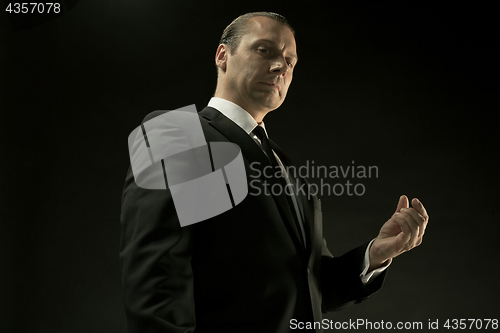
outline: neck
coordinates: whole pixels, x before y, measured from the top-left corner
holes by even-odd
[[[221,98],[231,102],[239,106],[252,116],[257,123],[261,124],[265,115],[270,111],[267,110],[257,109],[239,102],[236,98],[232,98],[230,95],[222,93],[220,89],[218,87],[214,95],[214,97]]]
[[[246,111],[252,116],[259,125],[262,123],[263,119],[266,114],[267,113],[261,112],[252,112],[248,110],[243,107],[242,108]]]

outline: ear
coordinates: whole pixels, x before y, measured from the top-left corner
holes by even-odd
[[[217,49],[215,60],[217,68],[218,66],[222,71],[226,71],[227,64],[227,60],[229,51],[226,46],[227,45],[221,44],[220,44]]]

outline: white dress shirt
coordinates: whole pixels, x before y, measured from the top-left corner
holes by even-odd
[[[260,126],[251,115],[242,108],[236,104],[221,98],[212,97],[208,104],[208,106],[216,109],[231,120],[253,138],[260,147],[260,141],[252,131],[258,126],[263,127],[267,136],[267,132],[263,121]],[[369,244],[365,252],[364,264],[364,268],[360,275],[363,284],[367,284],[372,277],[374,278],[384,271],[390,264],[393,260],[389,260],[387,264],[384,266],[374,270],[367,274],[369,267],[369,250],[371,245],[374,240],[372,240]],[[296,199],[295,194],[291,196],[297,218],[298,218],[302,236],[305,244],[305,233],[303,225],[303,220]],[[277,155],[275,153],[275,156],[279,163],[286,178],[287,184],[291,184],[288,174],[283,164]]]

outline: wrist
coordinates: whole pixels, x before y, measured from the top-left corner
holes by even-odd
[[[371,245],[369,251],[369,267],[368,272],[381,267],[387,264],[387,262],[392,258],[389,258],[380,253],[381,252],[379,249],[377,242],[378,239],[375,239],[373,243]]]

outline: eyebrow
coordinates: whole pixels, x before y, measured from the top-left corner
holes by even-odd
[[[274,45],[276,48],[277,46],[277,45],[274,41],[266,39],[260,39],[256,41],[255,40],[255,44],[259,43],[264,42]],[[290,55],[288,56],[292,58],[297,62],[298,60],[298,56],[294,53],[288,53]]]

